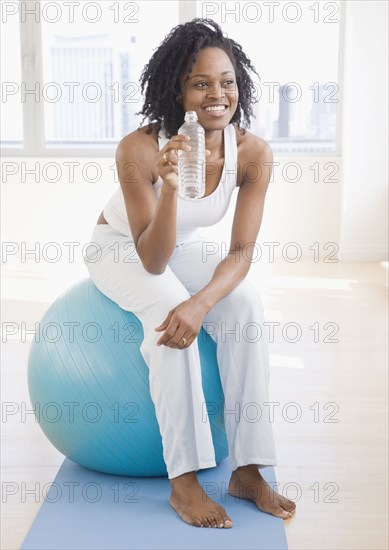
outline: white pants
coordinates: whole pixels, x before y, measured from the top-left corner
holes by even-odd
[[[84,260],[92,280],[99,290],[122,308],[135,314],[143,325],[144,337],[140,350],[149,370],[150,390],[162,438],[164,458],[170,479],[191,471],[216,466],[214,449],[208,417],[203,414],[204,395],[202,387],[201,370],[197,338],[189,347],[182,350],[155,344],[163,333],[153,330],[164,321],[169,311],[204,287],[210,280],[217,265],[223,259],[220,254],[206,255],[205,250],[206,235],[200,233],[185,242],[177,244],[164,273],[157,275],[150,274],[144,268],[131,240],[108,225],[104,224],[95,226],[91,240],[94,244],[86,248]],[[203,326],[216,343],[218,364],[225,402],[224,415],[231,469],[250,464],[265,466],[276,464],[272,427],[266,405],[268,398],[269,364],[268,347],[263,324],[263,307],[260,295],[250,281],[244,279],[236,288],[216,304],[204,319]],[[262,330],[262,336],[258,337],[258,330]]]

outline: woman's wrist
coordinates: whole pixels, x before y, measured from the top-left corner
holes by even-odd
[[[172,184],[164,179],[161,188],[161,194],[163,194],[167,196],[174,196],[178,194],[178,187],[170,185]]]
[[[191,299],[197,307],[199,307],[202,311],[205,316],[212,308],[214,304],[210,302],[209,298],[201,291],[199,291],[199,292],[192,296]]]

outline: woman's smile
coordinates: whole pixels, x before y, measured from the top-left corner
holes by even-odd
[[[221,117],[225,115],[228,111],[228,106],[224,105],[217,105],[219,106],[214,105],[216,106],[210,109],[206,107],[203,107],[202,110],[203,111],[208,115],[212,116],[213,117]]]

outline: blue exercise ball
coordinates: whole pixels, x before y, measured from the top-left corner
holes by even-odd
[[[162,441],[149,388],[149,370],[140,351],[140,346],[143,339],[143,326],[133,313],[124,310],[100,292],[90,279],[85,279],[62,294],[50,307],[44,316],[30,350],[28,366],[28,383],[30,398],[35,410],[36,418],[47,437],[58,450],[73,461],[87,468],[105,473],[129,476],[167,476],[167,470],[163,455]],[[197,339],[199,348],[204,396],[211,428],[217,464],[229,455],[223,416],[224,399],[216,357],[216,344],[202,328]]]

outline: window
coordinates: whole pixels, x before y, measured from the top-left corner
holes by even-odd
[[[269,141],[275,151],[286,151],[335,152],[337,116],[337,108],[339,101],[338,76],[338,63],[340,16],[340,2],[290,2],[286,0],[275,2],[212,2],[202,1],[197,3],[197,16],[211,18],[220,24],[226,34],[240,44],[259,74],[259,79],[254,75],[258,101],[253,108],[255,117],[251,121],[251,131]]]
[[[18,143],[22,144],[22,128],[14,123],[17,115],[9,114],[11,106],[21,120],[22,105],[24,107],[26,133],[25,148],[18,153],[29,156],[64,156],[68,155],[89,156],[97,150],[99,155],[111,156],[119,140],[126,134],[136,129],[143,118],[134,113],[141,110],[142,102],[139,80],[143,68],[152,55],[154,49],[178,22],[179,0],[142,0],[135,2],[112,1],[74,2],[20,0],[2,4],[2,24],[8,35],[2,38],[8,42],[6,72],[2,79],[15,82],[19,93],[14,96],[3,97],[2,111],[8,116],[3,118],[8,130],[2,133],[2,145],[8,154],[18,154],[13,146]],[[17,72],[17,63],[21,51],[26,60],[24,70]],[[21,41],[18,35],[19,26],[21,30]]]
[[[276,152],[301,152],[336,153],[337,108],[339,103],[338,70],[340,15],[340,2],[290,2],[283,0],[276,2],[210,2],[199,0],[158,0],[73,2],[20,0],[2,3],[2,100],[1,135],[3,148],[9,154],[33,156],[87,156],[96,153],[110,157],[121,137],[137,128],[143,117],[134,114],[143,107],[138,78],[154,50],[175,25],[196,15],[216,20],[227,35],[240,43],[259,74],[259,79],[254,75],[257,101],[249,130],[269,141]]]
[[[143,1],[139,2],[96,2],[84,4],[85,9],[75,13],[74,20],[69,26],[69,17],[62,17],[60,21],[51,23],[49,8],[42,25],[43,81],[50,84],[45,97],[45,134],[48,147],[113,147],[123,136],[137,128],[142,117],[134,115],[142,107],[139,80],[142,69],[152,54],[152,47],[159,43],[178,21],[178,2]],[[56,20],[56,10],[52,10],[51,19]],[[50,6],[53,2],[44,2],[42,6]],[[168,11],[170,18],[161,16]]]

